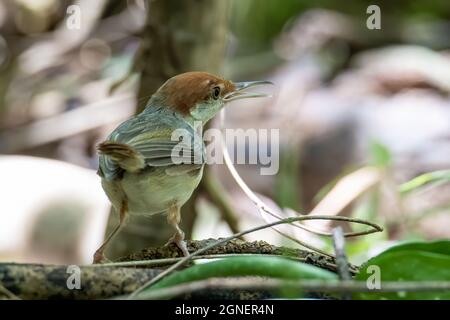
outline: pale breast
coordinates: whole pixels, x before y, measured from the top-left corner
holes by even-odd
[[[119,184],[128,201],[128,209],[131,214],[148,215],[165,212],[169,206],[176,204],[181,207],[190,197],[200,182],[203,172],[203,166],[199,166],[190,168],[181,166],[177,166],[177,170],[167,171],[167,167],[162,168],[148,168],[139,173],[129,173],[125,172]],[[104,182],[103,184],[105,191],[115,207],[120,206],[121,201],[117,199],[121,197],[117,187],[113,182]]]

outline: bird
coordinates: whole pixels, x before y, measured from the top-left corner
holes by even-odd
[[[101,184],[114,209],[119,214],[119,222],[94,254],[94,264],[107,261],[104,252],[108,244],[123,226],[129,214],[149,216],[156,214],[166,214],[168,224],[174,228],[174,234],[166,244],[175,243],[185,257],[189,254],[184,238],[184,234],[179,225],[181,220],[180,209],[188,200],[201,181],[205,164],[205,145],[201,136],[202,127],[210,120],[228,103],[240,99],[268,96],[263,93],[250,92],[246,90],[252,87],[272,83],[264,80],[259,81],[233,82],[206,72],[193,71],[176,75],[165,82],[149,99],[143,111],[122,123],[101,143],[97,147],[99,158],[98,174],[101,178]]]

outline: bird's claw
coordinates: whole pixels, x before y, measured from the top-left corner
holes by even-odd
[[[180,249],[185,257],[190,255],[190,254],[187,248],[186,242],[181,238],[179,234],[175,234],[174,236],[169,239],[169,241],[163,246],[168,246],[172,244],[173,243]]]
[[[93,257],[93,264],[99,264],[112,262],[110,260],[105,257],[102,251],[96,251]]]

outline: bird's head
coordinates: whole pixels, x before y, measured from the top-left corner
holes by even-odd
[[[153,97],[165,106],[174,110],[186,118],[190,118],[197,121],[207,122],[223,108],[226,103],[239,99],[261,97],[267,96],[268,94],[247,92],[247,89],[258,85],[271,84],[269,81],[260,81],[234,82],[226,80],[205,72],[187,72],[173,77],[166,81],[158,90]]]

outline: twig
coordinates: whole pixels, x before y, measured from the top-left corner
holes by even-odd
[[[222,134],[221,139],[223,158],[224,156],[225,163],[233,178],[242,190],[258,209],[261,215],[266,213],[279,220],[283,218],[269,208],[248,186],[240,176],[233,164],[224,140],[224,134]],[[364,235],[379,231],[382,231],[382,228],[374,224],[367,221],[359,220],[359,223],[372,226],[375,230],[368,230],[361,232],[354,232],[343,235],[348,237]],[[277,232],[297,243],[314,251],[327,255],[325,252],[311,245],[304,243],[304,242],[277,230]],[[315,234],[327,236],[332,236],[331,233],[315,230],[304,225],[294,223],[293,226]],[[225,118],[225,109],[222,109],[220,113],[220,127],[223,133]],[[347,221],[356,222],[356,221],[347,220]],[[332,219],[330,215],[328,219]]]
[[[130,261],[120,262],[115,262],[99,264],[94,264],[85,267],[121,267],[140,266],[144,266],[151,267],[171,264],[179,261],[183,259],[183,257],[178,257],[174,258],[169,258],[149,260]],[[201,255],[193,257],[192,256],[192,260],[211,259],[220,259],[232,257],[246,257],[244,256],[253,257],[257,256],[272,257],[280,257],[298,261],[305,262],[309,259],[302,257],[295,257],[282,255],[272,254],[261,254],[241,253],[238,254],[221,254]]]
[[[314,216],[315,217],[304,216],[299,217],[292,217],[284,219],[271,223],[249,229],[238,233],[226,238],[213,243],[192,253],[188,256],[183,258],[179,261],[146,283],[130,294],[129,299],[131,299],[143,290],[157,282],[190,260],[194,257],[214,247],[227,242],[231,240],[253,232],[265,229],[277,225],[283,224],[292,223],[296,221],[313,220],[315,219],[319,220],[326,219],[330,219],[344,221],[348,220],[344,217]]]
[[[282,247],[275,246],[263,241],[257,241],[249,242],[238,239],[233,239],[224,244],[215,247],[199,255],[199,259],[205,255],[247,254],[279,255],[285,257],[295,257],[304,259],[306,263],[335,272],[337,267],[335,263],[334,259],[324,256],[313,251],[281,246]],[[179,250],[177,246],[173,245],[174,246],[155,247],[143,249],[139,252],[121,258],[116,262],[142,261],[144,265],[146,261],[152,261],[169,258],[179,257]],[[186,243],[189,252],[193,252],[221,239],[206,239],[204,240],[187,240]],[[358,266],[350,266],[352,274],[358,273]],[[171,264],[181,260],[181,257],[175,261],[167,260]]]
[[[382,181],[383,174],[383,170],[379,168],[370,166],[366,166],[343,176],[339,178],[335,185],[331,188],[315,207],[310,211],[309,215],[319,215],[325,212],[330,215],[338,215],[353,202]],[[319,224],[315,222],[315,227],[328,228],[330,222],[328,221]]]
[[[333,243],[335,252],[337,268],[339,276],[341,280],[351,280],[351,276],[349,270],[349,266],[347,258],[345,251],[345,240],[343,236],[342,228],[340,226],[333,229]]]
[[[344,238],[342,229],[339,225],[338,227],[334,228],[332,232],[333,232],[333,243],[335,252],[337,269],[340,280],[346,281],[351,280],[351,274],[350,276],[349,266],[345,251],[345,238]],[[343,294],[343,300],[350,300],[352,297],[347,294]]]
[[[369,289],[365,281],[335,281],[313,280],[295,280],[265,279],[250,277],[252,278],[214,278],[186,283],[166,288],[156,289],[140,293],[137,297],[139,299],[160,299],[172,297],[207,289],[226,289],[243,290],[247,289],[264,290],[297,290],[300,292],[335,292],[339,293],[364,292],[382,293],[383,292],[438,292],[450,290],[450,281],[442,282],[429,281],[425,282],[383,282],[382,289]],[[126,297],[122,296],[119,299]]]

